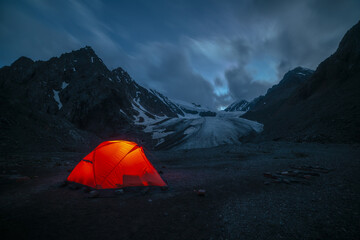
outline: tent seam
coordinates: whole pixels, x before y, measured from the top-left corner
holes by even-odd
[[[100,185],[102,185],[107,178],[114,170],[122,161],[128,154],[135,150],[139,148],[139,146],[137,145],[133,147],[124,157],[120,160],[119,161],[109,173],[110,174],[107,174],[103,181],[102,181]]]

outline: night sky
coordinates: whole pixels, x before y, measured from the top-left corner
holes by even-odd
[[[36,0],[8,1],[0,0],[0,66],[9,65],[22,55],[37,60],[47,60],[62,53],[78,49],[87,45],[91,46],[110,69],[121,66],[141,85],[158,90],[170,98],[199,103],[214,108],[224,107],[235,100],[242,99],[250,100],[264,93],[272,85],[278,82],[287,71],[299,66],[315,69],[319,63],[334,52],[346,31],[360,20],[360,1],[314,1],[306,0],[292,1],[288,0],[280,1],[261,0],[257,1],[196,0],[180,1],[173,0],[161,1],[154,0],[104,1],[87,0],[81,1],[70,0],[48,1]]]

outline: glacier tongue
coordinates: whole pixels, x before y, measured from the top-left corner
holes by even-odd
[[[187,149],[204,148],[214,147],[226,144],[240,144],[240,138],[248,135],[252,133],[260,133],[263,129],[263,125],[256,122],[241,118],[240,117],[242,113],[236,113],[218,112],[215,117],[196,117],[162,118],[142,123],[145,127],[144,132],[152,133],[152,138],[158,141],[157,146],[159,148]]]
[[[240,137],[246,136],[252,132],[257,132],[257,133],[262,131],[262,125],[256,122],[250,121],[242,118],[226,117],[202,117],[203,122],[197,121],[197,124],[192,124],[193,126],[184,131],[189,134],[186,140],[174,148],[181,149],[204,148],[215,147],[220,145],[229,144],[240,144]],[[194,122],[198,119],[194,119],[193,122]],[[198,129],[196,132],[196,126]]]

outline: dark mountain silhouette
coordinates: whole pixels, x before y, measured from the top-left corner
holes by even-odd
[[[48,147],[50,140],[56,141],[61,145],[74,146],[95,141],[99,138],[107,138],[122,135],[126,135],[128,139],[137,135],[140,129],[133,123],[142,122],[145,118],[166,117],[177,117],[185,114],[180,107],[155,90],[149,90],[139,85],[129,76],[127,72],[120,68],[110,71],[96,54],[91,47],[86,47],[79,50],[63,54],[59,57],[54,57],[47,61],[34,61],[25,57],[21,57],[10,66],[6,66],[0,69],[0,74],[1,122],[3,147],[18,149],[24,143],[36,143],[40,146],[45,143],[44,148]]]
[[[264,136],[273,139],[289,139],[299,141],[313,141],[356,142],[360,140],[360,59],[360,23],[356,23],[345,35],[341,41],[336,52],[320,64],[310,78],[293,91],[290,95],[272,106],[262,107],[256,107],[244,115],[244,117],[250,119],[258,121],[264,124]]]
[[[281,81],[277,84],[271,87],[264,96],[260,96],[256,98],[250,102],[243,100],[237,101],[228,106],[225,110],[229,112],[238,111],[251,111],[252,113],[256,112],[259,114],[271,114],[272,108],[278,106],[281,102],[283,100],[289,97],[293,92],[297,88],[301,85],[305,83],[313,73],[315,71],[300,67],[298,67],[286,73]],[[262,116],[262,118],[266,118],[268,116]]]
[[[273,110],[277,108],[286,99],[300,86],[302,86],[312,75],[314,71],[312,70],[300,67],[298,67],[286,73],[281,81],[277,84],[268,89],[267,93],[263,96],[260,96],[249,102],[248,107],[250,111],[249,112],[250,114],[257,115],[257,119],[258,118],[264,119],[271,116]]]

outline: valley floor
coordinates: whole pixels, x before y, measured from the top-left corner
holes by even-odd
[[[77,153],[46,153],[2,154],[0,165],[0,230],[2,239],[193,239],[358,239],[360,232],[360,145],[344,145],[305,143],[267,142],[256,144],[230,145],[207,149],[146,152],[149,159],[169,184],[167,192],[155,187],[144,193],[144,188],[136,188],[126,189],[122,195],[115,195],[113,190],[102,190],[99,198],[92,198],[81,189],[73,190],[68,187],[58,187],[59,183],[66,178],[70,171],[85,154]],[[330,170],[316,172],[318,176],[307,175],[294,181],[276,181],[263,175],[272,176],[277,172],[285,172],[304,165],[313,167],[318,166]],[[206,190],[205,196],[197,196],[198,189]]]

